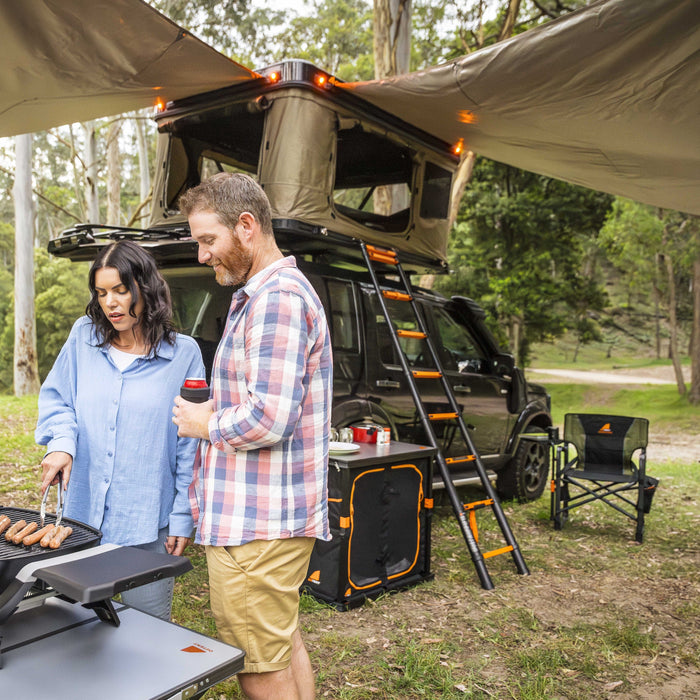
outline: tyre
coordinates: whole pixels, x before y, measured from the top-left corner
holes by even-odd
[[[548,452],[546,443],[526,439],[520,440],[517,450],[505,468],[497,473],[496,488],[499,495],[504,500],[517,499],[520,503],[535,500],[541,496],[547,482],[549,469]]]

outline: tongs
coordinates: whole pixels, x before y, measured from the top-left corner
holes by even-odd
[[[63,484],[62,473],[60,470],[57,475],[58,480],[57,489],[57,501],[55,525],[58,526],[60,523],[62,518],[63,504]],[[43,527],[45,522],[46,508],[46,504],[49,492],[51,488],[51,484],[49,484],[44,493],[41,504],[40,513],[41,527]]]

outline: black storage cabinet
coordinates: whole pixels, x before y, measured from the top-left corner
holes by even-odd
[[[432,461],[435,449],[412,444],[394,442],[384,446],[362,444],[359,451],[351,454],[331,454],[329,462],[328,495],[331,542],[316,542],[303,590],[342,611],[362,604],[365,599],[377,596],[386,591],[408,587],[432,578],[430,567],[430,539],[432,504]]]

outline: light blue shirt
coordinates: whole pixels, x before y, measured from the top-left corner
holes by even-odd
[[[98,347],[93,324],[87,316],[76,321],[39,394],[39,414],[35,437],[37,444],[46,445],[47,452],[62,451],[73,455],[73,462],[63,514],[102,530],[103,542],[124,545],[144,544],[156,540],[160,529],[167,527],[171,536],[190,536],[193,528],[188,492],[198,440],[178,437],[172,418],[173,401],[186,377],[205,377],[200,350],[194,339],[178,334],[175,345],[164,342],[157,349],[157,357],[139,357],[121,373],[105,348]]]

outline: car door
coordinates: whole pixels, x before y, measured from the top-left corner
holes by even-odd
[[[485,344],[479,341],[478,329],[468,327],[461,318],[451,313],[442,304],[431,303],[429,316],[432,327],[431,334],[443,368],[458,404],[461,408],[463,420],[470,427],[470,433],[475,446],[481,456],[496,455],[503,451],[510,419],[508,408],[508,396],[510,392],[510,380],[495,373],[495,364]]]
[[[400,440],[417,444],[430,444],[419,417],[409,383],[396,352],[389,329],[374,290],[365,287],[363,295],[367,325],[367,379],[371,399],[379,404],[395,425]],[[422,402],[428,413],[445,413],[451,409],[439,379],[422,378],[414,380]],[[435,370],[426,340],[414,337],[400,337],[399,342],[411,370]],[[419,331],[419,326],[410,305],[401,301],[385,300],[395,329],[406,331]],[[454,452],[452,447],[455,431],[454,422],[439,421],[433,424],[434,431],[444,453],[448,456]]]

